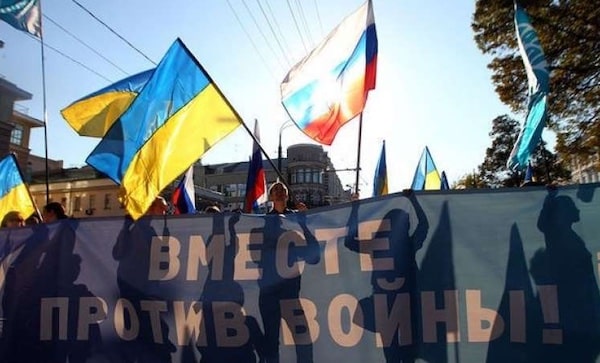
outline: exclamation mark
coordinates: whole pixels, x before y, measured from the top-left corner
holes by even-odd
[[[600,252],[597,252],[597,263],[598,277],[600,281]]]
[[[559,313],[557,293],[557,285],[540,285],[538,288],[539,297],[544,323],[549,324],[559,324]],[[562,344],[563,340],[562,329],[556,328],[546,328],[542,330],[542,342],[545,344]]]

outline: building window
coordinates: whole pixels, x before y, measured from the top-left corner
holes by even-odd
[[[109,210],[111,209],[110,202],[110,196],[112,196],[108,193],[106,193],[104,197],[104,208],[105,210]]]
[[[296,175],[297,174],[293,173],[291,175],[291,184],[296,184]]]
[[[89,205],[88,207],[91,211],[91,209],[95,209],[95,195],[91,195],[93,194],[89,195]]]
[[[81,196],[76,196],[74,202],[74,210],[77,211],[81,211]]]
[[[299,169],[297,172],[297,182],[301,184],[302,183],[304,183],[304,169]]]
[[[314,168],[312,172],[313,176],[313,183],[321,183],[320,179],[321,177],[321,172],[319,170],[315,169]]]
[[[18,145],[22,145],[23,135],[23,126],[18,124],[16,124],[11,133],[10,139],[10,143]]]

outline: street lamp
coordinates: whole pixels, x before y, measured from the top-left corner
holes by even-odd
[[[294,125],[293,121],[291,120],[286,120],[281,126],[279,130],[279,134],[278,153],[278,168],[279,172],[281,172],[282,166],[282,132],[284,129]]]

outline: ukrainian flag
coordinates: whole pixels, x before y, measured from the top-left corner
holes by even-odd
[[[84,97],[72,103],[61,111],[62,116],[73,129],[81,136],[103,137],[112,125],[128,108],[140,92],[154,72],[154,68],[137,74],[110,85],[98,91]]]
[[[379,196],[388,194],[388,189],[387,170],[386,161],[385,140],[383,144],[380,157],[376,168],[374,182],[373,196]]]
[[[28,217],[37,211],[28,189],[22,178],[15,156],[11,154],[0,161],[0,220],[10,211],[19,211],[24,217]]]
[[[185,171],[215,144],[238,127],[242,122],[239,116],[181,40],[177,39],[170,48],[141,92],[133,101],[130,107],[113,125],[98,145],[87,158],[87,163],[121,185],[120,200],[134,219],[141,217],[146,211],[156,196],[169,184]]]
[[[425,147],[415,172],[411,188],[414,190],[440,190],[442,180],[427,146]]]

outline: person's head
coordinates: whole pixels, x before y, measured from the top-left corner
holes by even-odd
[[[25,220],[25,225],[36,225],[40,223],[41,222],[39,216],[35,214],[33,214]]]
[[[146,213],[148,215],[164,215],[166,214],[168,209],[168,205],[164,197],[160,196],[157,196],[154,200]]]
[[[277,181],[270,186],[268,194],[269,196],[269,200],[275,202],[287,202],[288,198],[288,190],[284,183]]]
[[[219,208],[216,206],[213,205],[206,207],[204,210],[205,213],[213,214],[217,214],[221,212]]]
[[[25,226],[25,222],[24,218],[20,212],[18,211],[11,211],[7,213],[6,214],[3,218],[0,226],[3,228],[8,228],[21,227]]]
[[[54,222],[58,220],[68,218],[65,212],[63,207],[60,203],[56,202],[52,202],[43,207],[43,222],[48,223]]]

